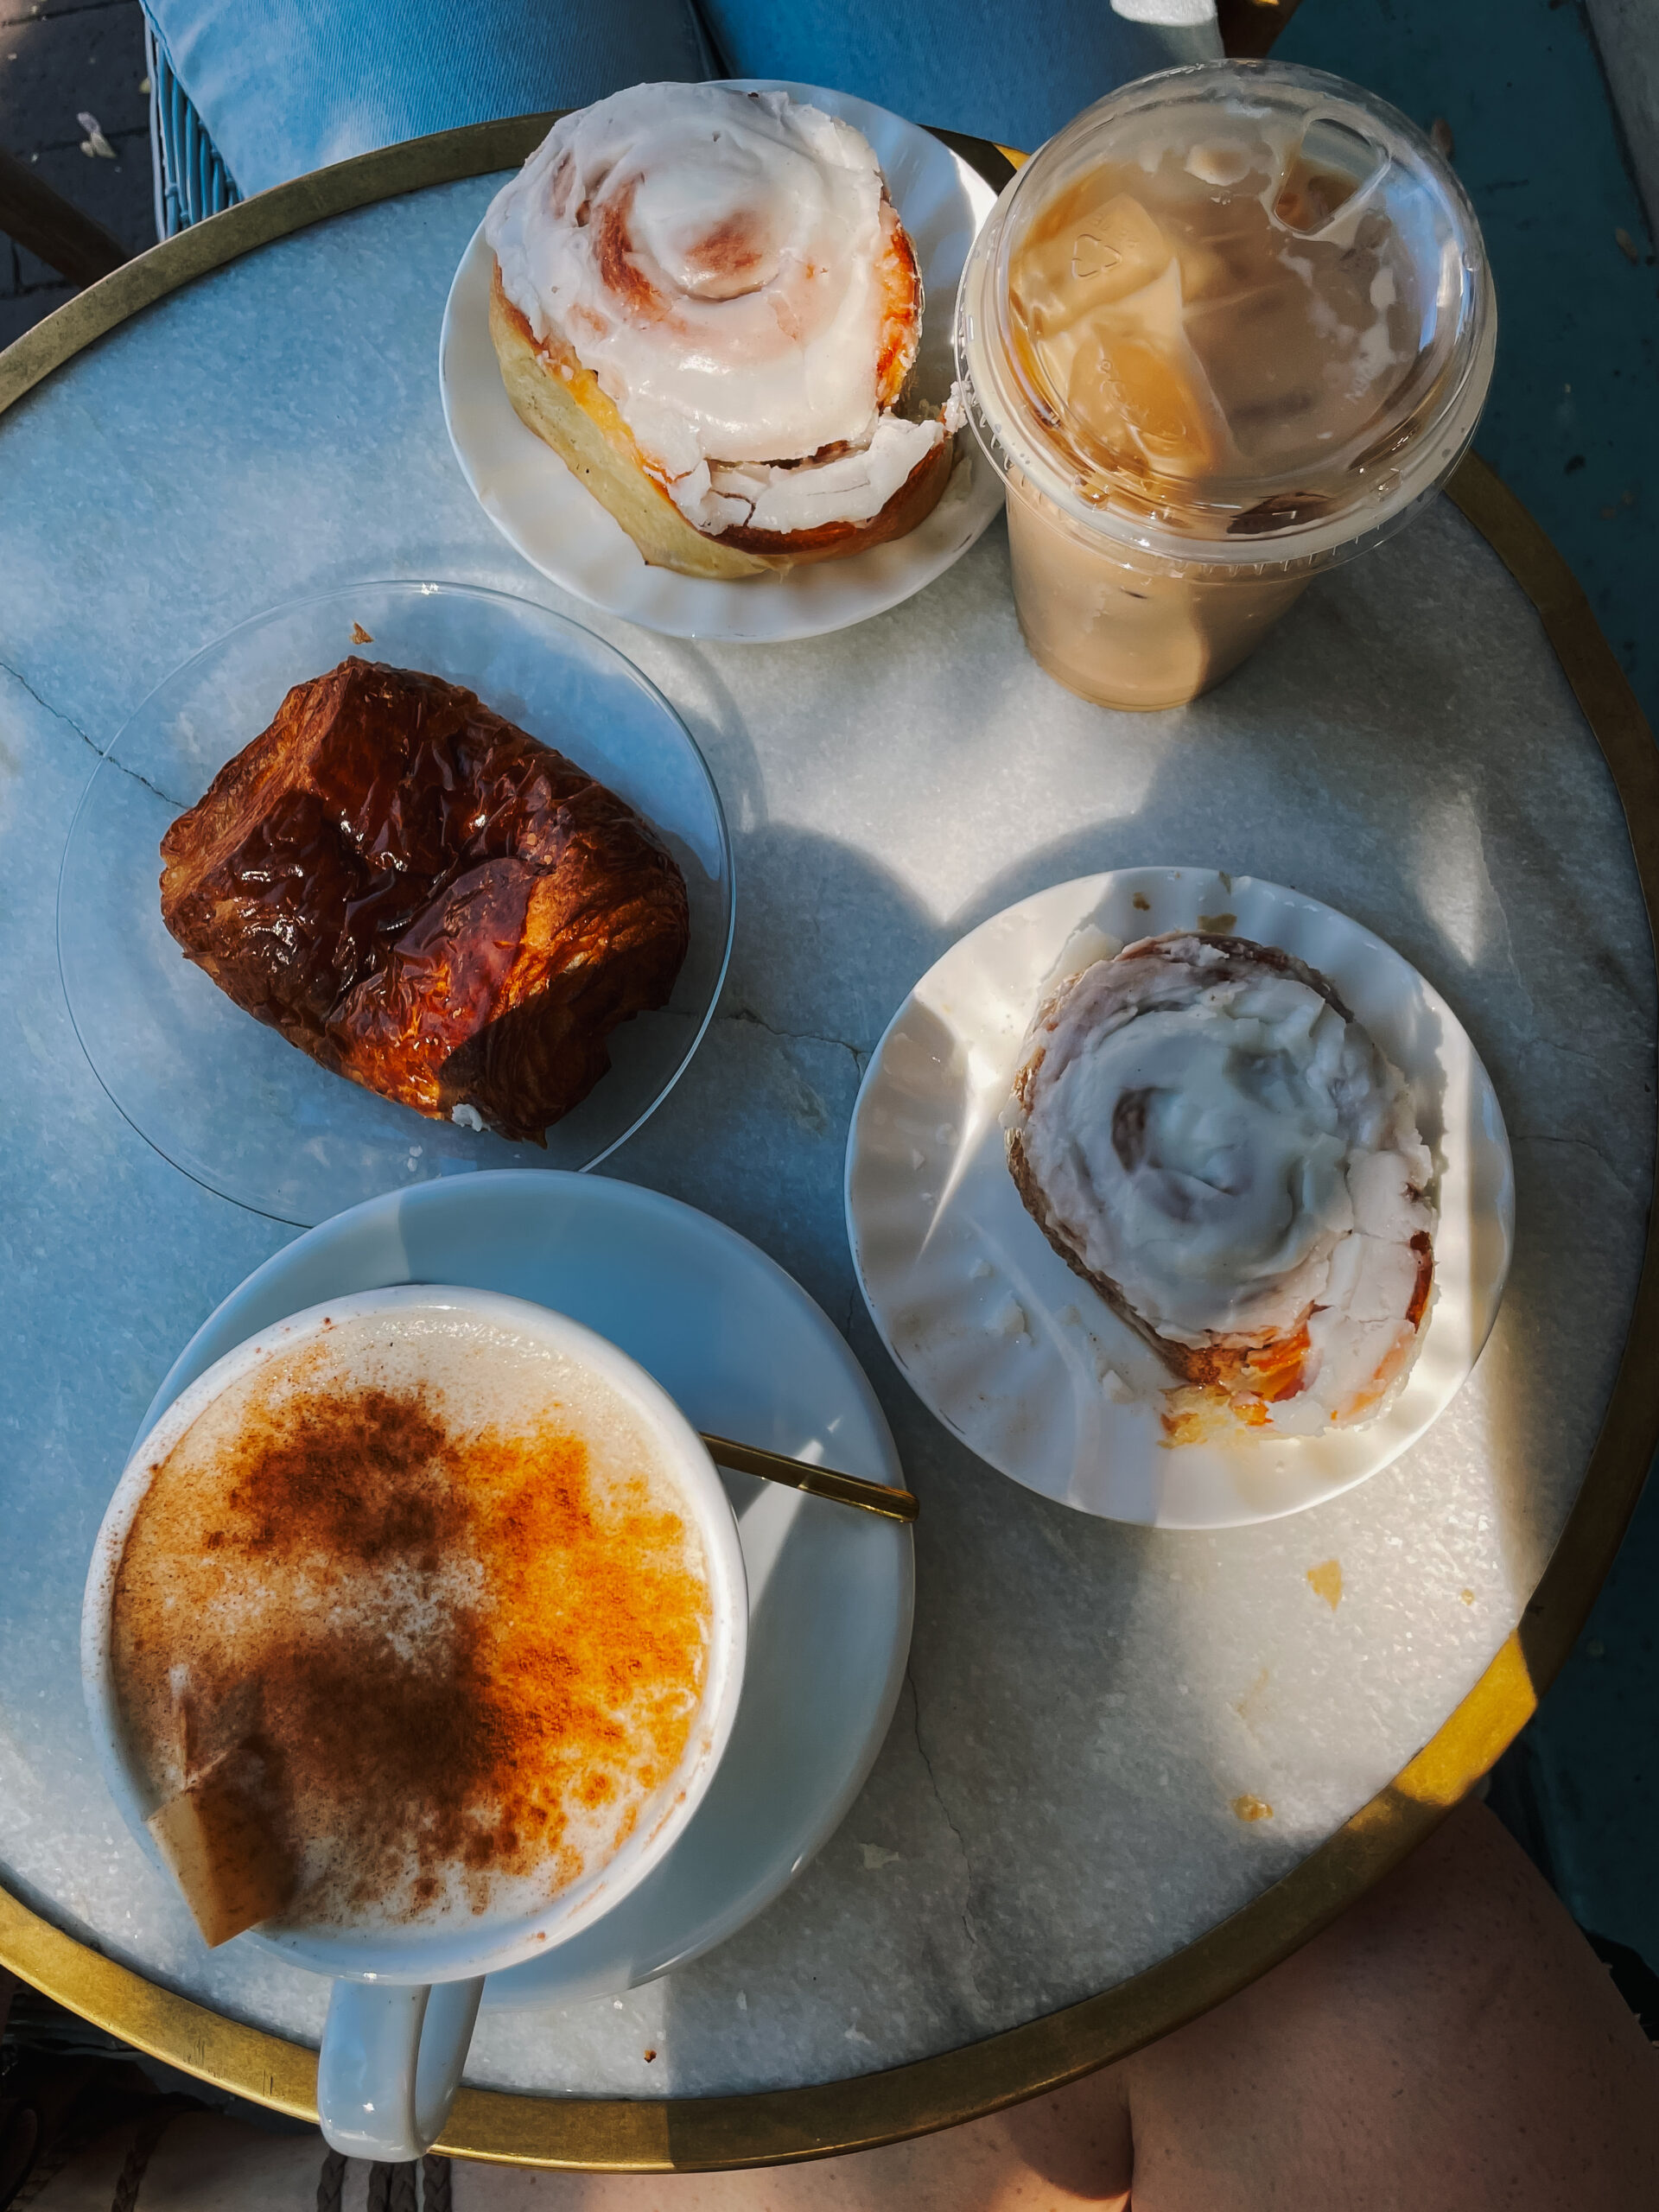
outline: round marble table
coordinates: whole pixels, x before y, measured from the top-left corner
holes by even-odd
[[[550,2014],[485,2012],[446,2146],[498,2158],[629,2167],[752,2163],[878,2140],[1007,2102],[1126,2050],[1218,2000],[1306,1938],[1417,1840],[1508,1742],[1567,1649],[1632,1505],[1659,1421],[1659,1377],[1623,1350],[1656,1325],[1656,1271],[1643,1258],[1654,1143],[1655,970],[1646,905],[1659,888],[1659,760],[1570,576],[1501,486],[1469,463],[1453,490],[1388,547],[1319,582],[1254,663],[1187,710],[1115,716],[1055,688],[1020,647],[1000,524],[947,577],[858,631],[784,648],[672,642],[568,607],[632,657],[685,715],[716,773],[734,833],[737,945],[721,1011],[689,1077],[607,1170],[670,1191],[732,1223],[790,1268],[844,1330],[877,1387],[920,1498],[914,1651],[898,1717],[869,1782],[837,1835],[775,1905],[707,1957],[631,1993]],[[538,135],[520,124],[448,134],[270,194],[116,273],[0,359],[0,798],[7,1445],[0,1469],[0,1960],[145,2049],[289,2111],[311,2113],[324,1985],[237,1948],[207,1955],[105,1796],[81,1713],[76,1654],[79,1592],[92,1535],[139,1417],[173,1356],[210,1307],[293,1232],[210,1194],[165,1164],[111,1106],[75,1043],[54,955],[54,887],[70,816],[98,755],[150,686],[203,642],[272,602],[369,576],[471,579],[556,603],[474,505],[444,438],[434,369],[448,280],[499,171]],[[1149,861],[1214,866],[1296,885],[1377,930],[1448,995],[1495,1078],[1516,1149],[1520,1236],[1503,1315],[1471,1384],[1413,1452],[1353,1493],[1293,1519],[1220,1535],[1173,1534],[1087,1520],[1003,1481],[953,1442],[906,1390],[857,1302],[840,1210],[842,1147],[861,1069],[892,1009],[946,944],[1016,897],[1088,871]]]

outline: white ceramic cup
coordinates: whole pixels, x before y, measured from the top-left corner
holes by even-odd
[[[747,1630],[747,1579],[734,1515],[720,1478],[697,1433],[667,1393],[615,1345],[567,1317],[524,1300],[464,1287],[408,1286],[362,1294],[313,1307],[266,1330],[226,1355],[180,1395],[136,1446],[106,1510],[94,1548],[82,1612],[82,1672],[88,1713],[105,1777],[125,1821],[153,1863],[162,1863],[144,1821],[156,1808],[124,1738],[111,1670],[111,1628],[115,1580],[130,1529],[153,1476],[204,1408],[251,1370],[306,1343],[329,1320],[435,1311],[461,1313],[546,1345],[601,1375],[643,1421],[695,1515],[704,1550],[711,1610],[710,1654],[702,1705],[680,1764],[652,1797],[623,1848],[532,1914],[452,1917],[412,1930],[268,1923],[238,1937],[334,1979],[319,2059],[318,2107],[324,2135],[334,2148],[349,2156],[397,2163],[420,2156],[440,2135],[461,2076],[486,1972],[515,1965],[576,1934],[616,1905],[658,1865],[683,1830],[712,1779],[730,1735],[741,1686]]]

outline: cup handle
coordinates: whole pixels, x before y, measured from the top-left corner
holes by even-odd
[[[319,2058],[318,2107],[322,2133],[331,2147],[346,2157],[399,2164],[422,2156],[441,2134],[461,2080],[483,1989],[482,1977],[429,1986],[383,1984],[339,1979],[333,1986]]]

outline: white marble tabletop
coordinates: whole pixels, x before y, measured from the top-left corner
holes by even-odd
[[[664,1188],[732,1223],[791,1269],[846,1331],[881,1395],[922,1510],[913,1659],[898,1718],[868,1784],[836,1837],[779,1903],[713,1955],[621,1999],[482,2021],[468,2078],[519,2090],[685,2094],[830,2079],[943,2050],[1114,1984],[1198,1935],[1294,1866],[1401,1768],[1475,1681],[1517,1619],[1576,1495],[1623,1342],[1639,1263],[1653,1147],[1654,963],[1618,798],[1531,610],[1486,545],[1442,502],[1389,546],[1319,582],[1254,663],[1184,712],[1115,716],[1056,689],[1020,645],[1001,528],[913,602],[840,637],[766,650],[674,642],[594,620],[673,700],[711,760],[734,829],[739,892],[737,947],[720,1014],[687,1080],[606,1171]],[[1503,1319],[1471,1382],[1420,1446],[1351,1495],[1287,1522],[1210,1536],[1085,1520],[1001,1479],[944,1435],[887,1363],[856,1300],[840,1207],[842,1149],[861,1067],[895,1005],[947,943],[1016,897],[1087,871],[1146,862],[1210,865],[1289,883],[1351,913],[1398,946],[1452,1001],[1496,1080],[1516,1151],[1520,1237]],[[201,1948],[105,1798],[83,1721],[75,1652],[80,1589],[92,1535],[140,1414],[175,1353],[212,1306],[293,1232],[207,1193],[164,1163],[111,1106],[77,1047],[54,959],[53,894],[70,815],[101,748],[152,685],[202,643],[275,601],[370,575],[457,577],[556,601],[497,537],[461,481],[438,412],[435,350],[448,280],[493,187],[483,179],[397,200],[296,235],[188,288],[101,340],[0,420],[0,1219],[7,1377],[0,1406],[0,1878],[61,1926],[202,2001],[297,2038],[315,2038],[326,1991],[302,1973]],[[1343,1592],[1333,1609],[1307,1570],[1336,1559]]]

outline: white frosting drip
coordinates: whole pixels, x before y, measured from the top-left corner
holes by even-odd
[[[1312,1350],[1306,1389],[1271,1409],[1275,1428],[1313,1432],[1355,1408],[1407,1363],[1414,1333],[1404,1325],[1418,1277],[1411,1236],[1433,1225],[1422,1193],[1432,1174],[1402,1079],[1362,1028],[1296,976],[1268,970],[1205,980],[1226,956],[1194,942],[1188,962],[1099,963],[1066,986],[1033,1030],[1043,1058],[1029,1080],[1029,1105],[1009,1112],[1052,1218],[1091,1270],[1110,1280],[1160,1335],[1189,1346],[1293,1331],[1307,1316]]]
[[[491,206],[485,226],[506,296],[541,340],[562,338],[599,379],[688,520],[715,534],[739,524],[783,531],[875,515],[944,432],[937,423],[911,423],[880,411],[878,368],[888,308],[889,211],[874,152],[853,126],[778,92],[752,96],[704,84],[637,86],[562,120]],[[774,465],[803,461],[829,445],[853,448],[809,469]]]
[[[918,423],[883,413],[867,446],[806,467],[761,464],[717,466],[709,471],[709,490],[695,509],[681,491],[693,480],[687,478],[671,487],[677,504],[700,528],[719,531],[740,523],[760,530],[787,531],[811,528],[828,520],[865,521],[877,516],[927,453],[941,442],[945,433],[938,421]]]

